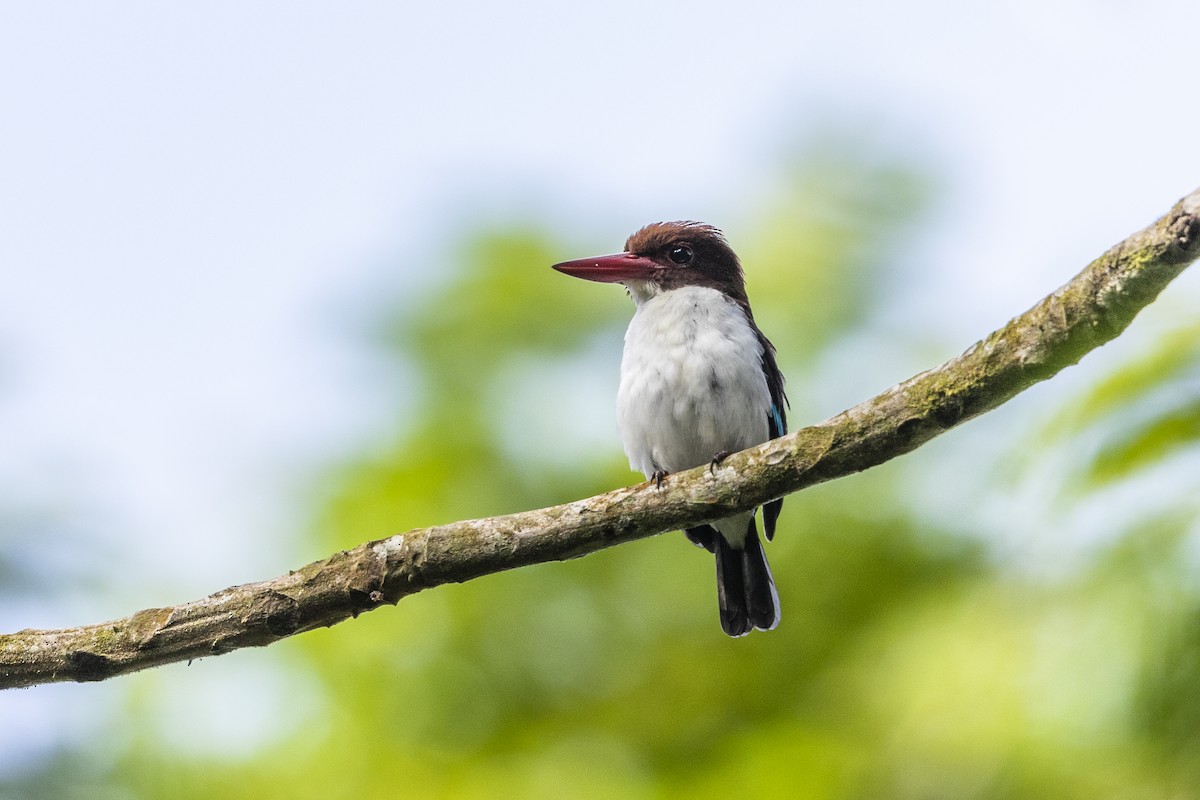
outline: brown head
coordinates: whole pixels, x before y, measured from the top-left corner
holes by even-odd
[[[695,222],[678,221],[654,223],[644,227],[628,238],[623,253],[555,264],[553,268],[568,275],[601,282],[620,282],[630,288],[632,294],[645,296],[686,286],[702,286],[722,291],[741,306],[748,306],[740,262],[720,231],[712,226]]]

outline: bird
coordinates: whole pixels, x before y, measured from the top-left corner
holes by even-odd
[[[786,434],[787,398],[774,347],[757,326],[747,297],[741,263],[719,228],[699,222],[677,221],[648,224],[629,237],[621,253],[557,263],[552,268],[569,276],[600,282],[623,284],[636,308],[625,335],[617,400],[617,429],[630,465],[660,487],[669,474],[707,464],[714,470],[727,455]],[[685,530],[686,538],[715,555],[720,625],[731,638],[744,636],[754,629],[773,630],[781,620],[778,595],[752,510]],[[772,540],[782,505],[782,498],[764,504],[761,515],[766,539]]]

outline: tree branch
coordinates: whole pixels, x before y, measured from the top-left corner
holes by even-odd
[[[1176,204],[1165,216],[1096,259],[1070,282],[957,357],[823,422],[727,458],[713,476],[706,466],[674,475],[659,489],[644,483],[564,505],[411,531],[360,545],[271,580],[232,587],[195,601],[171,607],[144,610],[120,620],[60,630],[27,630],[0,636],[0,689],[60,681],[95,681],[163,664],[226,653],[244,647],[266,645],[300,632],[337,623],[428,588],[532,564],[581,556],[607,547],[731,515],[809,486],[866,469],[912,450],[955,425],[994,408],[1035,383],[1047,379],[1122,332],[1142,309],[1200,253],[1200,188]]]

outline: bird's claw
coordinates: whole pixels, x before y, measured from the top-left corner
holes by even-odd
[[[669,473],[664,470],[657,470],[650,476],[650,480],[654,482],[656,486],[656,488],[661,489],[662,483]]]
[[[709,465],[710,473],[715,476],[715,469],[732,453],[729,451],[720,451],[714,455]]]

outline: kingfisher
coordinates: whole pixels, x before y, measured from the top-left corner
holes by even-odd
[[[714,470],[726,456],[785,434],[787,400],[774,346],[757,327],[747,297],[741,263],[720,230],[701,222],[680,221],[649,224],[629,237],[622,253],[559,263],[552,268],[571,276],[599,282],[623,284],[636,307],[625,336],[617,403],[617,428],[631,466],[659,486],[669,474],[707,464]],[[687,538],[715,555],[720,624],[727,635],[740,638],[754,629],[773,630],[781,620],[778,595],[752,510],[685,530]],[[763,505],[762,520],[766,538],[772,540],[783,501],[779,498]]]

